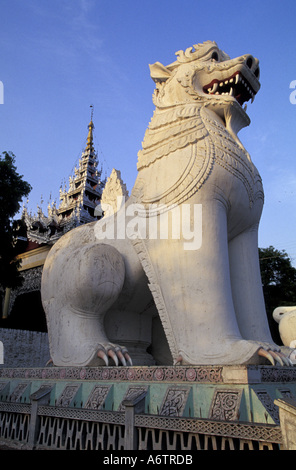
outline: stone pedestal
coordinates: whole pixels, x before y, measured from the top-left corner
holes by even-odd
[[[145,413],[155,415],[211,419],[270,424],[280,424],[279,411],[274,401],[296,397],[296,369],[270,366],[156,366],[131,367],[63,368],[58,367],[14,369],[10,368],[0,369],[0,401],[23,402],[29,401],[29,397],[43,386],[51,385],[50,405],[59,406],[73,406],[77,408],[91,408],[118,411],[123,411],[123,401],[146,391]]]
[[[186,433],[192,439],[202,431],[216,442],[216,437],[234,446],[237,441],[240,446],[267,445],[272,447],[277,446],[296,449],[295,425],[296,409],[295,402],[289,401],[296,398],[296,368],[265,366],[135,366],[127,367],[63,368],[59,367],[14,369],[6,368],[0,369],[0,413],[16,412],[31,414],[37,396],[43,396],[46,389],[46,402],[41,406],[42,411],[35,411],[35,423],[39,415],[67,417],[80,421],[91,421],[90,415],[95,421],[108,419],[126,428],[127,448],[131,448],[136,438],[136,428],[149,428],[147,436],[143,430],[139,444],[143,449],[149,441],[148,434],[152,432],[153,445],[158,445],[158,429],[164,429],[169,440],[172,432],[179,436]],[[136,410],[139,400],[141,404],[141,412]],[[47,433],[45,423],[42,429],[43,434]],[[5,434],[9,432],[4,420]],[[134,423],[131,430],[129,423]],[[33,429],[30,436],[35,436]],[[92,433],[88,431],[90,440]]]

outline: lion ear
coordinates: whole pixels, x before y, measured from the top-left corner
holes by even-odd
[[[170,70],[164,66],[159,62],[157,62],[149,66],[150,68],[150,74],[152,78],[155,82],[164,81],[166,81],[171,75],[172,74]]]

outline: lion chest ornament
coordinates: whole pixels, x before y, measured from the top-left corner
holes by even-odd
[[[172,364],[189,365],[272,364],[290,365],[289,355],[292,351],[274,344],[269,331],[261,283],[258,254],[258,227],[264,199],[261,179],[249,155],[237,136],[238,131],[251,123],[243,103],[253,99],[260,88],[258,60],[248,54],[232,60],[212,42],[208,41],[177,53],[177,60],[166,67],[157,62],[149,68],[156,85],[153,100],[156,108],[138,155],[138,175],[129,198],[114,212],[93,223],[81,226],[64,235],[52,248],[45,262],[42,279],[42,301],[46,313],[52,362],[58,366],[76,366]]]

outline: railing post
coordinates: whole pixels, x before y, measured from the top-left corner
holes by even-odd
[[[147,392],[145,391],[136,397],[132,397],[127,399],[122,402],[125,407],[125,433],[124,446],[125,450],[137,450],[137,431],[135,427],[135,413],[144,413],[145,409],[145,399]]]
[[[35,448],[38,437],[40,419],[38,415],[38,406],[41,404],[45,404],[48,400],[48,396],[52,390],[52,386],[50,385],[48,386],[43,386],[37,391],[30,396],[31,402],[31,414],[30,418],[29,433],[28,446],[31,450]]]

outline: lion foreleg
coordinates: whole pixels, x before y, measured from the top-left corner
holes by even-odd
[[[231,281],[233,300],[235,308],[238,325],[244,339],[269,343],[273,344],[268,324],[263,293],[258,252],[258,223],[243,231],[229,242],[229,254]]]
[[[43,303],[47,318],[50,347],[53,361],[55,365],[100,365],[103,361],[107,366],[111,358],[117,366],[121,362],[124,366],[130,359],[126,350],[117,345],[110,343],[106,335],[104,325],[104,316],[108,309],[113,305],[122,289],[125,276],[125,266],[122,256],[117,249],[109,245],[100,243],[88,243],[72,250],[70,245],[58,251],[58,256],[52,255],[54,259],[50,257],[45,265],[43,276]]]

